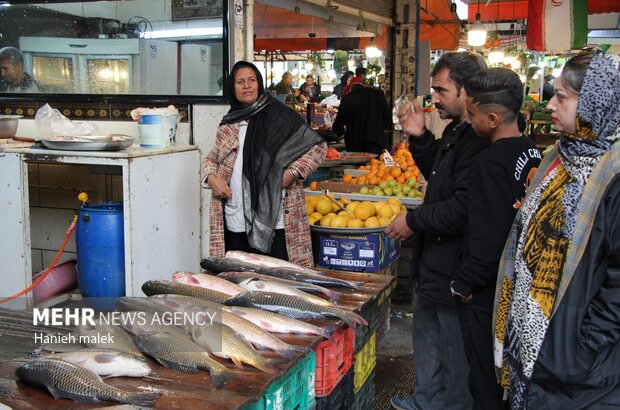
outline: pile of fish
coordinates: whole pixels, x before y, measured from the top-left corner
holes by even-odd
[[[219,389],[232,379],[245,380],[248,376],[233,369],[249,365],[262,372],[278,372],[280,365],[289,361],[294,355],[307,352],[308,348],[287,343],[272,334],[284,333],[317,335],[328,338],[339,325],[336,321],[320,327],[299,319],[340,319],[350,327],[367,326],[366,320],[341,304],[342,300],[364,296],[358,293],[364,282],[352,282],[324,275],[317,271],[270,257],[235,251],[226,253],[224,258],[209,257],[201,260],[201,267],[217,275],[176,271],[170,280],[149,280],[141,286],[146,297],[120,297],[114,305],[122,320],[121,327],[100,323],[94,326],[79,326],[77,335],[112,334],[116,337],[112,349],[105,345],[56,345],[42,348],[58,352],[27,362],[16,370],[17,377],[24,383],[46,388],[54,398],[67,398],[83,402],[112,401],[151,407],[159,393],[126,392],[104,383],[100,377],[147,377],[152,372],[143,355],[147,355],[166,368],[189,373],[208,372],[213,386]],[[162,322],[165,315],[192,319],[180,325]],[[266,356],[258,350],[271,350],[278,358]],[[233,368],[214,358],[231,359]],[[344,289],[346,293],[324,287]]]

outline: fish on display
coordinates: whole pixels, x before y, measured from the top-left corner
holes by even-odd
[[[79,366],[90,370],[100,376],[109,377],[118,377],[122,376],[131,377],[142,377],[147,376],[151,373],[151,369],[145,360],[143,356],[139,356],[129,353],[111,349],[97,348],[88,348],[77,351],[52,354],[44,357],[59,359],[67,361]]]
[[[194,325],[190,328],[193,341],[208,352],[215,356],[227,359],[231,359],[237,367],[243,368],[243,363],[249,364],[264,372],[271,373],[275,373],[279,370],[274,367],[277,363],[281,363],[281,360],[267,359],[255,350],[245,339],[245,338],[229,327],[219,322],[218,324],[209,326]]]
[[[238,295],[228,300],[225,304],[229,306],[236,306],[253,307],[270,311],[294,318],[301,319],[311,319],[338,318],[342,320],[353,329],[358,325],[368,325],[365,319],[356,313],[329,306],[322,306],[314,304],[300,297],[275,293],[263,292],[253,292],[249,291]]]
[[[318,271],[293,263],[273,257],[240,251],[229,251],[225,253],[225,258],[237,259],[242,261],[269,268],[286,268],[295,270],[306,273],[317,274]]]
[[[160,316],[156,317],[157,313],[132,311],[126,311],[128,316],[124,316],[120,324],[123,329],[135,336],[140,334],[162,332],[166,332],[176,337],[190,339],[189,333],[184,329],[172,323],[163,323]],[[133,319],[128,318],[133,317]]]
[[[233,372],[209,356],[207,352],[189,338],[179,337],[165,331],[160,332],[151,332],[137,335],[135,339],[140,350],[154,359],[164,367],[188,373],[197,373],[200,371],[208,371],[211,377],[211,382],[215,388],[221,388],[227,381],[237,377]]]
[[[237,294],[242,293],[244,289],[235,284],[216,276],[202,273],[182,272],[174,272],[171,279],[175,282],[196,286],[217,291],[233,296]]]
[[[278,293],[298,296],[307,300],[312,303],[324,306],[334,306],[333,302],[321,298],[302,291],[283,283],[270,280],[262,280],[255,278],[251,278],[245,280],[238,285],[246,290]]]
[[[189,285],[172,281],[162,280],[148,280],[142,286],[142,291],[148,296],[159,294],[176,294],[197,297],[207,299],[215,302],[222,303],[230,298],[230,295],[213,290],[207,289],[197,286]]]
[[[319,293],[323,294],[332,300],[337,300],[345,295],[345,294],[310,283],[286,279],[254,272],[223,272],[216,275],[219,277],[238,284],[243,281],[248,279],[255,278],[263,280],[275,280],[287,284],[305,292]]]
[[[305,352],[309,349],[305,347],[288,344],[255,324],[236,315],[228,312],[222,309],[227,306],[214,304],[210,302],[205,303],[199,299],[180,295],[160,295],[150,297],[155,299],[159,302],[180,312],[186,312],[192,314],[194,318],[199,313],[207,309],[214,321],[218,322],[230,327],[240,334],[250,343],[258,348],[270,349],[288,357],[292,357],[296,352]],[[189,326],[187,330],[191,332]]]
[[[354,289],[359,289],[366,282],[347,281],[319,274],[313,271],[305,272],[293,269],[280,267],[267,267],[259,265],[255,265],[238,259],[228,258],[209,257],[201,260],[201,266],[205,269],[215,273],[228,272],[254,272],[261,273],[266,275],[294,281],[310,283],[321,286],[338,287],[344,287]]]
[[[249,307],[229,306],[225,306],[224,310],[240,317],[255,324],[264,330],[274,333],[288,333],[310,335],[319,335],[329,339],[334,328],[332,326],[325,328],[320,327],[289,317],[265,310]]]
[[[209,256],[201,259],[200,265],[202,268],[210,272],[217,273],[229,271],[244,272],[255,272],[261,267],[258,265],[247,263],[240,260],[221,257]]]
[[[166,312],[173,312],[174,310],[166,307],[163,305],[154,301],[149,298],[143,297],[120,297],[116,299],[115,304],[116,310],[123,312],[137,311],[150,312],[156,313],[160,315]]]
[[[107,324],[102,320],[98,321],[95,325],[87,324],[77,326],[77,330],[84,344],[92,348],[104,348],[117,350],[141,356],[140,351],[135,344],[130,335],[125,332],[121,327],[113,325],[111,317]]]
[[[128,392],[104,383],[100,376],[89,370],[64,360],[52,358],[42,358],[27,362],[16,369],[16,374],[19,380],[26,384],[38,387],[45,387],[55,399],[64,398],[72,399],[77,402],[96,403],[103,401],[111,401],[148,407],[154,406],[154,401],[161,394],[157,392]]]

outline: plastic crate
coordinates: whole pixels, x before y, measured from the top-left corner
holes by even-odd
[[[311,352],[287,372],[282,378],[277,380],[270,385],[264,395],[255,403],[251,403],[243,407],[243,410],[308,410],[315,405],[314,390],[316,359],[316,352]]]
[[[303,187],[307,187],[311,184],[310,183],[315,181],[318,182],[329,180],[331,174],[330,173],[330,169],[326,167],[320,167],[315,171],[310,174],[303,182]]]
[[[320,397],[316,397],[316,410],[349,410],[353,404],[354,395],[353,391],[354,385],[354,369],[351,368],[328,396]]]
[[[376,364],[376,333],[373,333],[364,347],[355,355],[354,372],[354,393],[358,392],[362,387],[374,369]]]
[[[379,307],[378,323],[377,332],[377,345],[381,341],[388,332],[390,328],[391,299],[387,298]]]
[[[379,319],[378,302],[377,298],[374,298],[366,303],[356,312],[359,314],[368,322],[368,326],[359,326],[355,331],[355,353],[359,352],[368,341],[373,333],[376,331],[379,323]]]
[[[351,410],[365,410],[372,409],[375,396],[375,372],[373,371],[369,376],[365,383],[358,392],[355,393],[354,396],[353,406],[351,406]]]
[[[331,339],[325,340],[317,345],[314,349],[316,353],[316,374],[315,389],[316,397],[323,397],[329,395],[352,366],[354,357],[355,339],[355,335],[354,330],[347,326],[343,326],[335,331],[332,335]]]

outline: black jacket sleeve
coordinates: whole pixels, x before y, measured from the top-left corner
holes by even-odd
[[[421,206],[407,213],[406,217],[406,221],[410,229],[428,234],[439,236],[445,235],[450,236],[461,236],[465,230],[467,218],[467,187],[469,176],[469,170],[471,159],[478,153],[485,142],[471,142],[466,145],[458,155],[454,166],[453,179],[453,195],[445,199],[432,203],[425,203]]]
[[[589,305],[581,327],[581,338],[583,344],[596,351],[600,351],[610,345],[619,343],[620,337],[620,177],[617,176],[612,188],[614,194],[606,198],[597,213],[597,218],[602,217],[606,218],[604,237],[606,245],[602,263],[607,263],[606,276],[604,281],[597,294]]]
[[[435,160],[439,144],[432,133],[426,129],[421,136],[414,136],[410,135],[409,138],[410,150],[417,166],[424,177],[428,180]]]
[[[475,292],[475,289],[485,287],[490,283],[496,283],[498,264],[509,232],[513,222],[516,211],[513,207],[514,201],[520,198],[515,198],[510,181],[510,176],[505,174],[507,169],[496,163],[482,164],[474,158],[471,166],[468,187],[469,194],[467,203],[468,213],[466,248],[464,253],[465,258],[457,269],[455,282],[453,286],[454,290],[465,297]]]
[[[337,116],[335,121],[332,126],[332,130],[338,137],[342,137],[345,133],[345,120],[347,113],[347,106],[346,102],[342,99],[339,107]]]

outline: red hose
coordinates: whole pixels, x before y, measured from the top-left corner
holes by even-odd
[[[48,268],[43,275],[42,275],[34,282],[27,288],[15,294],[4,299],[0,300],[0,304],[7,302],[16,298],[30,291],[40,284],[50,272],[53,269],[64,250],[70,238],[71,234],[75,231],[77,219],[77,215],[74,215],[74,218],[71,224],[68,228],[66,232],[66,236],[63,243],[51,264]]]

